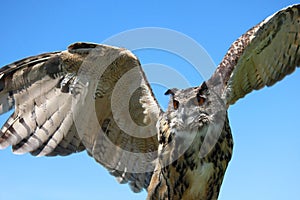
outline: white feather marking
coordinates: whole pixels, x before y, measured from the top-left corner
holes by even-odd
[[[40,98],[44,98],[44,102],[43,104],[39,106],[35,106],[36,121],[40,127],[41,126],[45,123],[45,121],[48,119],[52,116],[54,112],[55,112],[67,102],[67,103],[71,104],[71,100],[68,98],[71,96],[70,94],[62,93],[54,89],[46,95]]]
[[[55,132],[53,136],[49,141],[48,143],[44,148],[38,155],[39,156],[43,156],[51,153],[57,146],[67,134],[70,128],[73,123],[73,119],[71,111],[69,111],[67,115],[62,119],[64,119],[63,121],[56,132]]]
[[[16,113],[21,114],[21,113],[31,111],[30,108],[27,108],[22,105],[25,105],[29,102],[33,102],[34,100],[35,99],[41,96],[42,96],[56,86],[58,80],[54,80],[47,76],[33,84],[27,88],[22,90],[14,95],[15,102],[16,108]]]
[[[64,120],[66,120],[66,116],[68,112],[70,109],[70,103],[71,97],[69,94],[69,98],[59,102],[63,105],[59,106],[58,102],[57,110],[55,111],[52,110],[54,113],[50,118],[43,123],[41,127],[37,127],[33,132],[35,132],[34,135],[29,138],[28,141],[19,148],[14,151],[14,153],[18,154],[22,154],[24,153],[33,151],[37,149],[45,142],[51,137],[55,138],[50,140],[48,143],[52,143],[51,140],[56,140],[57,144],[53,146],[53,150],[61,140],[63,136],[63,135],[60,138],[60,134],[64,134],[57,130],[60,130],[60,126],[62,125]],[[55,101],[61,99],[55,99],[51,101],[57,102]],[[70,128],[71,124],[70,126],[67,128]],[[54,136],[57,135],[58,133],[58,136]],[[46,151],[49,153],[51,152]],[[60,95],[63,96],[65,95]],[[69,130],[64,130],[67,131]]]

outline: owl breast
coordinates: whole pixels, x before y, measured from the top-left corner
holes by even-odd
[[[223,125],[216,124],[216,120],[209,119],[209,116],[202,114],[197,122],[198,126],[191,130],[184,129],[184,125],[190,125],[188,117],[180,123],[171,121],[166,118],[160,120],[160,140],[159,157],[155,172],[150,182],[148,199],[217,199],[225,171],[231,158],[233,143],[231,132],[226,114],[225,119]],[[219,131],[219,127],[222,127],[219,133],[213,131]]]

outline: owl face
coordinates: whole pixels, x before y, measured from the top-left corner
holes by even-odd
[[[189,88],[184,90],[178,89],[170,89],[164,94],[171,95],[169,104],[168,109],[165,114],[165,116],[169,122],[170,129],[175,129],[177,133],[177,131],[190,131],[197,130],[202,127],[209,122],[210,115],[207,111],[210,104],[209,96],[210,96],[209,90],[205,82],[199,87]]]
[[[178,89],[170,89],[164,94],[171,95],[169,105],[167,110],[161,117],[159,125],[158,123],[159,137],[159,143],[162,144],[160,154],[163,165],[165,166],[171,162],[169,158],[175,159],[184,153],[191,145],[200,151],[201,157],[204,157],[211,150],[218,140],[219,137],[222,132],[227,114],[225,104],[221,97],[215,91],[216,88],[209,86],[204,82],[201,86],[182,90]],[[194,145],[191,144],[195,141]]]

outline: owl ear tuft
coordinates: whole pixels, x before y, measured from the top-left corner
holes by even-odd
[[[206,82],[204,81],[200,87],[199,91],[198,92],[199,95],[204,95],[205,92],[209,90],[208,89]]]
[[[170,89],[169,89],[163,94],[166,95],[174,95],[174,92]]]
[[[170,95],[174,96],[176,91],[178,90],[174,88],[173,89],[169,89],[163,94],[166,95]]]

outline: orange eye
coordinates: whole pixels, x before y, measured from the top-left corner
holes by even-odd
[[[206,100],[206,98],[200,95],[197,95],[198,106],[199,105],[200,106],[204,104]]]
[[[177,100],[173,100],[173,107],[176,111],[177,110],[179,106],[179,102]]]

